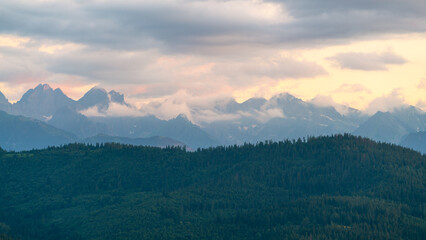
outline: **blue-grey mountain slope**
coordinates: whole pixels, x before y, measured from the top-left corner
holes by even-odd
[[[109,107],[111,103],[115,103],[123,105],[129,106],[125,101],[123,95],[115,91],[111,91],[108,93],[105,89],[99,88],[93,88],[77,101],[70,98],[63,93],[61,89],[53,89],[47,84],[40,84],[33,89],[28,90],[19,101],[11,105],[4,96],[4,95],[0,93],[0,109],[14,115],[20,115],[38,119],[43,121],[47,121],[60,110],[66,108],[77,112],[83,110],[90,108],[95,107],[100,111],[106,111]]]
[[[263,98],[251,98],[241,104],[231,98],[219,100],[212,106],[194,106],[190,107],[192,123],[183,114],[171,120],[162,120],[154,116],[135,117],[131,116],[116,117],[108,111],[116,104],[126,107],[131,107],[125,100],[124,95],[113,90],[108,92],[101,88],[93,88],[77,101],[69,98],[59,89],[53,90],[48,84],[40,84],[36,88],[28,90],[17,103],[10,104],[6,97],[0,92],[0,110],[15,115],[20,115],[39,119],[67,132],[71,133],[82,139],[95,136],[101,134],[131,138],[144,138],[156,136],[168,137],[184,143],[193,148],[214,146],[218,145],[241,144],[245,142],[253,143],[266,140],[280,140],[341,133],[351,133],[380,141],[398,144],[402,141],[403,137],[411,133],[426,131],[426,113],[412,106],[404,106],[385,113],[380,111],[371,116],[352,108],[343,106],[328,106],[316,105],[314,101],[306,102],[287,93],[279,94],[268,100]],[[88,117],[83,115],[97,111],[101,117]],[[91,108],[90,112],[84,111]]]
[[[10,112],[11,110],[11,106],[12,106],[8,100],[1,91],[0,93],[0,109],[1,111]]]
[[[366,137],[379,141],[384,142],[395,143],[399,143],[400,139],[405,135],[410,132],[410,127],[406,124],[394,116],[389,112],[381,112],[379,111],[370,118],[367,121],[360,125],[360,127],[353,132],[354,135]]]
[[[49,146],[57,146],[70,143],[77,141],[77,137],[72,134],[54,127],[38,120],[20,116],[16,116],[5,113],[7,112],[0,111],[0,147],[1,147],[7,150],[15,150],[15,151],[45,148]]]
[[[56,111],[64,107],[75,108],[75,101],[68,97],[58,88],[54,90],[47,84],[39,84],[36,88],[28,90],[17,103],[13,104],[11,113],[15,115],[21,115],[34,118],[41,120],[46,120],[50,118]]]
[[[105,124],[93,122],[88,118],[82,114],[81,114],[74,110],[67,107],[65,107],[58,110],[52,117],[48,122],[50,124],[60,129],[65,130],[74,134],[81,138],[85,138],[89,137],[94,136],[101,133],[107,133],[107,127]]]
[[[345,115],[341,114],[333,107],[321,107],[297,98],[287,93],[274,96],[269,100],[261,98],[252,98],[240,104],[236,102],[232,99],[225,103],[220,103],[214,107],[218,114],[234,114],[233,118],[229,120],[219,120],[203,124],[203,128],[210,134],[216,138],[227,144],[240,144],[244,142],[254,142],[266,140],[279,140],[296,138],[310,136],[327,135],[354,131],[367,117],[357,110],[348,108]]]
[[[404,123],[409,126],[410,133],[411,132],[426,131],[426,113],[421,110],[413,106],[404,106],[406,107],[402,107],[394,109],[391,113],[397,118]]]
[[[270,99],[265,107],[268,109],[281,109],[285,117],[281,118],[273,118],[267,122],[259,133],[260,138],[278,140],[285,138],[290,138],[288,139],[310,136],[328,135],[353,131],[357,126],[361,114],[355,115],[352,117],[348,117],[339,113],[333,106],[325,107],[317,106],[311,103],[303,101],[289,94],[280,94]]]
[[[407,147],[420,152],[424,154],[426,154],[426,131],[422,131],[424,132],[417,132],[409,133],[408,135],[404,136],[400,144],[402,146]]]
[[[425,113],[418,109],[412,106],[411,106],[394,109],[392,112],[378,112],[368,119],[367,121],[360,125],[360,127],[353,132],[353,134],[370,138],[377,141],[387,142],[397,144],[399,144],[404,136],[410,133],[426,130],[426,117]]]
[[[204,148],[219,145],[221,144],[198,126],[189,121],[184,115],[180,115],[175,118],[165,122],[163,127],[158,128],[155,135],[163,136],[167,136],[178,140],[183,142],[187,144],[194,149],[199,147]]]
[[[107,131],[105,134],[113,136],[119,136],[133,138],[144,138],[158,136],[168,137],[184,143],[194,149],[201,147],[207,147],[219,145],[220,143],[213,138],[198,126],[192,123],[183,116],[179,116],[174,119],[168,120],[161,120],[153,116],[147,116],[143,117],[89,117],[91,121],[103,124],[107,127]]]
[[[117,103],[119,104],[128,106],[124,99],[124,95],[112,90],[113,91],[108,92],[104,89],[103,88],[93,87],[95,88],[90,89],[84,96],[77,101],[77,108],[80,110],[89,109],[87,108],[97,107],[98,110],[102,112],[106,111],[109,107],[111,103]]]
[[[78,137],[71,133],[57,128],[42,121],[35,119],[19,116],[10,115],[3,111],[0,111],[0,147],[6,150],[18,151],[36,149],[42,149],[51,146],[58,146],[70,143],[78,142],[90,144],[113,142],[117,143],[141,146],[166,147],[167,146],[186,146],[185,143],[167,137],[155,136],[147,138],[137,138],[115,137],[100,134],[83,139]],[[79,116],[84,121],[89,121],[87,118]],[[99,124],[91,122],[90,124]],[[75,121],[79,119],[71,119]]]

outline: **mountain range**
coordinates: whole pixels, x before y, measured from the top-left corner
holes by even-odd
[[[16,116],[8,114],[0,110],[0,146],[7,150],[27,150],[31,149],[44,148],[48,146],[55,146],[74,142],[78,139],[75,135],[60,129],[58,129],[48,124],[38,120],[20,116]]]
[[[38,120],[37,126],[48,126],[55,129],[65,136],[74,136],[68,141],[80,141],[97,136],[109,136],[117,141],[123,138],[135,139],[156,137],[160,136],[166,139],[172,139],[172,144],[181,143],[193,149],[222,145],[242,144],[246,142],[253,143],[268,140],[296,139],[305,137],[346,133],[367,137],[379,141],[403,145],[419,151],[425,151],[414,142],[410,136],[416,133],[426,131],[426,114],[421,110],[413,106],[403,106],[388,112],[380,112],[370,115],[358,110],[345,106],[334,107],[317,105],[313,102],[304,101],[287,93],[278,94],[268,100],[263,98],[252,98],[240,104],[231,98],[218,100],[209,106],[190,106],[190,118],[183,113],[169,120],[164,120],[152,115],[146,115],[141,112],[135,116],[119,116],[107,114],[113,104],[138,113],[138,109],[125,101],[124,95],[112,90],[108,92],[104,89],[95,87],[90,90],[80,99],[74,100],[65,95],[60,88],[52,89],[48,84],[41,84],[36,87],[27,91],[18,102],[11,104],[0,91],[0,109],[11,115],[18,115]],[[20,143],[16,142],[5,147],[12,150],[28,149],[28,145],[36,148],[63,144],[62,140],[47,142],[40,141],[38,145],[25,144],[25,137]],[[90,110],[98,114],[92,115],[83,115]],[[27,135],[33,134],[29,131]]]
[[[185,144],[176,140],[167,137],[155,136],[144,138],[136,138],[111,136],[103,134],[99,134],[85,138],[81,138],[71,133],[36,119],[20,116],[10,115],[3,111],[0,111],[0,145],[2,149],[9,150],[20,151],[24,150],[39,149],[45,148],[49,146],[58,146],[73,143],[83,143],[93,145],[100,143],[116,143],[139,146],[153,146],[163,148],[169,146],[185,146]]]
[[[121,94],[114,91],[107,92],[103,89],[99,88],[93,88],[77,101],[70,98],[63,93],[61,89],[53,89],[47,84],[40,84],[33,89],[28,90],[22,97],[20,100],[13,104],[10,103],[2,93],[0,93],[0,109],[15,115],[21,115],[47,121],[59,110],[66,108],[76,111],[96,107],[99,111],[103,111],[107,109],[111,103],[116,103],[125,105],[129,105],[124,100],[124,96]]]

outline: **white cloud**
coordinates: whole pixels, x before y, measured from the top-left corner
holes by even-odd
[[[134,116],[132,117],[140,116],[144,116],[144,114],[140,111],[134,107],[111,102],[109,105],[108,109],[100,111],[98,107],[96,106],[80,111],[80,113],[86,116],[91,117],[112,117]]]
[[[422,78],[419,83],[417,87],[422,89],[426,89],[426,78]]]
[[[338,88],[333,91],[333,93],[359,93],[363,92],[367,93],[371,93],[371,91],[364,86],[360,84],[343,84],[338,87]]]
[[[226,95],[221,95],[199,96],[191,94],[185,91],[180,91],[159,101],[152,101],[141,106],[141,111],[146,115],[152,114],[162,119],[167,120],[175,117],[180,114],[184,114],[189,120],[198,125],[202,125],[216,121],[239,121],[239,119],[247,117],[252,118],[260,122],[265,122],[272,118],[283,118],[285,117],[281,109],[277,108],[261,108],[261,110],[256,110],[254,109],[247,112],[241,111],[230,113],[220,110],[223,108],[216,108],[220,105],[225,105],[233,99]]]
[[[416,105],[416,107],[424,111],[426,111],[426,101],[418,101]]]
[[[184,90],[192,97],[216,95],[223,92],[228,95],[237,90],[247,89],[262,85],[274,86],[282,79],[315,78],[328,74],[322,66],[312,61],[295,57],[282,57],[278,54],[285,50],[297,48],[303,52],[316,47],[352,42],[395,34],[422,33],[426,32],[426,6],[422,0],[361,0],[357,1],[327,0],[246,0],[167,0],[163,1],[111,0],[67,0],[61,1],[45,0],[29,1],[3,0],[0,9],[0,82],[9,89],[4,93],[15,101],[25,90],[41,82],[54,83],[58,86],[79,80],[82,86],[98,84],[108,88],[122,90],[131,98],[164,98]],[[405,59],[390,51],[375,53],[361,53],[351,52],[337,55],[333,61],[339,62],[341,67],[365,70],[384,70],[392,65],[405,63]],[[357,86],[342,86],[341,91],[365,91]],[[177,111],[188,111],[187,106],[177,104]],[[164,118],[172,115],[163,112]]]
[[[254,118],[258,121],[264,123],[268,121],[273,118],[285,118],[285,116],[282,109],[278,108],[262,108],[262,111],[255,111],[255,113],[251,115]],[[241,114],[244,115],[244,113]]]
[[[232,114],[222,113],[215,111],[211,109],[203,109],[192,113],[192,117],[195,123],[202,125],[206,123],[209,123],[217,121],[231,121],[236,120],[240,118],[240,114]]]
[[[310,103],[320,107],[330,107],[330,106],[335,108],[337,112],[338,112],[342,115],[346,115],[348,114],[350,110],[350,106],[345,106],[347,105],[340,104],[334,101],[334,99],[330,96],[321,95],[317,95],[317,96],[310,100]]]
[[[385,112],[392,111],[396,108],[402,107],[402,106],[406,105],[404,97],[402,94],[400,89],[394,89],[389,95],[385,95],[381,97],[377,98],[370,102],[368,106],[364,111],[368,114],[373,114],[379,111]]]
[[[165,120],[173,118],[180,114],[184,114],[190,121],[194,121],[192,116],[191,111],[187,104],[186,100],[186,96],[191,96],[185,91],[180,91],[175,94],[168,97],[161,101],[151,102],[141,107],[141,111],[145,114],[151,114],[161,119],[165,119]]]

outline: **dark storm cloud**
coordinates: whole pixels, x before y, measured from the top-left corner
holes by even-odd
[[[283,1],[271,1],[281,3],[285,5],[290,13],[295,19],[295,21],[283,27],[280,36],[283,42],[293,42],[292,45],[321,44],[331,44],[337,41],[353,41],[357,38],[363,38],[371,36],[377,37],[377,35],[419,32],[424,32],[426,29],[426,5],[423,0],[361,0],[357,1],[347,0],[285,0]]]
[[[319,1],[313,0],[268,0],[268,2],[273,2],[285,4],[295,15],[302,16],[310,16],[329,13],[332,12],[340,12],[355,11],[366,10],[380,12],[392,12],[396,14],[398,13],[401,17],[404,15],[414,15],[423,16],[426,11],[426,7],[423,0],[359,0],[355,1],[351,0],[323,0]]]
[[[68,41],[102,47],[123,49],[162,48],[175,51],[187,49],[193,46],[236,44],[236,42],[261,42],[268,37],[266,25],[270,22],[258,22],[258,17],[238,11],[237,4],[227,4],[228,9],[219,9],[225,3],[218,1],[146,1],[139,3],[132,1],[101,2],[91,1],[84,3],[65,1],[61,3],[26,3],[7,1],[0,6],[0,32],[34,37],[56,39],[62,41]]]
[[[205,47],[250,44],[258,44],[272,46],[288,46],[297,45],[305,47],[315,44],[331,44],[337,41],[353,40],[358,37],[367,37],[371,35],[418,32],[424,32],[426,28],[426,5],[423,0],[360,0],[356,1],[342,0],[321,0],[245,1],[106,1],[58,1],[58,3],[33,1],[28,2],[7,0],[0,5],[0,32],[79,43],[99,47],[122,49],[156,48],[174,52],[187,52],[199,50]],[[278,9],[280,3],[282,8]],[[271,13],[273,9],[278,10]]]

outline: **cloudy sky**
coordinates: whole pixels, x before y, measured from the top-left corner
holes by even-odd
[[[218,97],[231,96],[240,101],[253,97],[269,97],[282,92],[288,92],[304,100],[317,99],[345,104],[361,109],[385,109],[390,105],[407,104],[416,105],[426,110],[426,4],[422,0],[198,0],[3,0],[0,4],[0,90],[12,101],[17,101],[27,89],[33,88],[40,83],[47,83],[54,87],[60,87],[68,96],[77,99],[94,86],[117,90],[125,94],[129,101],[139,104],[182,96],[186,99],[210,99]]]

